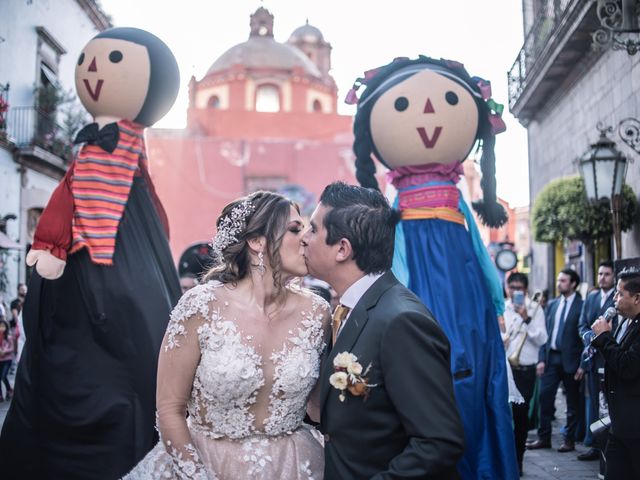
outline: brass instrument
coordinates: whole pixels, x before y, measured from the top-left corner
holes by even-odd
[[[527,338],[528,334],[528,330],[524,329],[525,322],[522,320],[520,327],[514,336],[514,338],[520,333],[522,332],[522,338],[519,344],[515,350],[508,358],[509,364],[513,367],[520,367],[519,359],[522,350]],[[531,300],[536,303],[536,305],[532,315],[531,314],[531,319],[533,319],[537,313],[538,309],[540,306],[539,300],[542,295],[542,291],[536,291]]]

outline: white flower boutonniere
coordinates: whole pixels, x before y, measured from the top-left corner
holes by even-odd
[[[335,372],[330,376],[329,381],[332,386],[340,391],[339,400],[344,403],[346,396],[346,391],[348,391],[354,396],[363,396],[367,399],[370,388],[378,386],[374,384],[368,384],[368,378],[366,377],[371,367],[371,362],[364,371],[356,356],[348,352],[341,352],[334,358],[333,363]]]

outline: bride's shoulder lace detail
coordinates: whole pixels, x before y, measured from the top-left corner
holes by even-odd
[[[209,318],[210,303],[216,299],[215,294],[215,289],[222,285],[218,282],[209,282],[197,286],[187,291],[180,299],[170,315],[170,319],[166,333],[167,338],[166,340],[165,351],[175,348],[180,346],[178,337],[187,335],[185,323],[191,318],[198,315],[205,319]]]
[[[301,423],[304,418],[309,395],[319,376],[320,361],[322,352],[325,346],[324,339],[323,319],[328,309],[328,304],[318,296],[301,291],[295,291],[301,298],[304,310],[301,311],[301,318],[296,328],[288,331],[289,337],[281,350],[273,353],[270,358],[275,365],[275,370],[272,389],[270,394],[269,415],[264,421],[266,434],[277,435],[295,430]]]

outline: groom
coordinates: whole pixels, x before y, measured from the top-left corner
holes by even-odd
[[[321,429],[325,435],[325,480],[376,479],[458,479],[455,466],[463,451],[463,430],[453,391],[448,340],[432,315],[414,294],[399,283],[390,271],[393,255],[395,226],[400,218],[379,191],[337,182],[325,188],[302,241],[310,274],[329,283],[339,295],[340,304],[333,317],[333,339],[321,373]],[[354,378],[363,380],[346,389],[345,375],[336,375],[335,357],[342,353],[336,362],[338,366],[349,364],[348,354],[354,354],[364,370]],[[358,373],[357,366],[349,372]]]

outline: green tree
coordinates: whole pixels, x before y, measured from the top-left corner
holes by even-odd
[[[550,242],[561,241],[565,239],[581,241],[588,249],[592,248],[594,241],[609,238],[613,235],[612,216],[608,198],[597,202],[589,202],[586,196],[583,179],[579,176],[552,181],[541,191],[534,203],[532,211],[532,221],[534,240],[541,242]],[[635,194],[629,185],[625,185],[622,192],[620,219],[622,232],[630,230],[637,218],[638,204]]]

